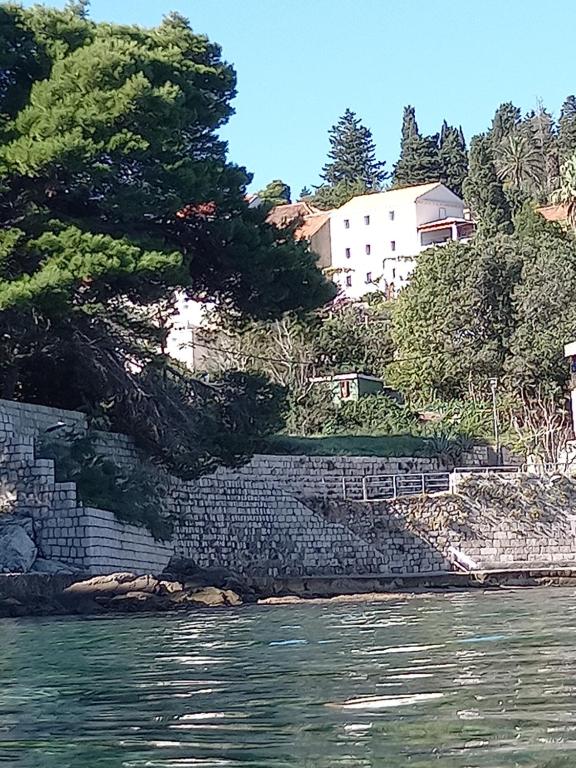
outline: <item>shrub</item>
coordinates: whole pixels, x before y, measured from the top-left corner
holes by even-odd
[[[418,417],[407,407],[399,404],[391,398],[384,395],[370,395],[354,401],[343,402],[340,407],[334,409],[332,418],[324,430],[325,434],[362,434],[385,435],[418,434]]]
[[[130,468],[120,467],[110,459],[99,454],[94,447],[94,433],[90,432],[81,436],[71,430],[52,435],[45,435],[39,443],[37,449],[39,457],[53,459],[55,467],[56,482],[75,482],[80,500],[86,505],[112,511],[120,521],[135,525],[146,527],[157,540],[169,540],[173,529],[173,520],[166,510],[163,501],[166,496],[166,489],[158,474],[141,465]]]

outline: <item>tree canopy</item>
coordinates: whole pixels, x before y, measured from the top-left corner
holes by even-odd
[[[177,443],[196,468],[208,466],[221,449],[198,440],[202,411],[213,423],[212,443],[236,428],[230,414],[233,401],[265,396],[263,381],[256,390],[246,378],[214,388],[189,380],[161,353],[176,290],[183,291],[189,298],[216,303],[220,311],[234,317],[272,318],[288,310],[306,311],[329,300],[335,291],[323,278],[306,246],[265,222],[266,211],[249,209],[244,197],[251,175],[228,160],[217,130],[231,117],[236,85],[235,71],[222,60],[219,46],[194,33],[186,19],[174,13],[153,29],[94,22],[88,19],[84,2],[61,11],[38,6],[28,9],[7,5],[0,8],[0,387],[2,395],[106,413],[113,426],[136,434],[168,464]]]
[[[321,176],[323,183],[318,187],[312,201],[317,206],[326,209],[340,206],[356,195],[380,190],[388,175],[385,169],[385,163],[376,159],[376,150],[371,131],[365,126],[353,111],[348,108],[338,121],[329,131],[330,148],[327,161],[322,170]]]
[[[270,206],[283,205],[291,202],[291,189],[284,181],[277,179],[272,181],[263,189],[258,192],[258,195],[262,202]]]
[[[479,238],[469,244],[452,244],[422,253],[410,283],[398,299],[392,329],[399,362],[390,365],[390,375],[395,384],[413,396],[445,398],[479,397],[488,390],[488,379],[497,375],[512,392],[536,392],[543,384],[560,393],[568,374],[563,357],[563,345],[572,338],[576,324],[576,311],[570,297],[576,289],[576,243],[573,238],[527,211],[526,217],[514,235]]]
[[[489,136],[480,135],[473,138],[470,149],[469,166],[469,171],[463,185],[464,197],[471,208],[476,221],[478,230],[481,234],[490,236],[502,232],[510,232],[512,228],[512,216],[509,203],[504,193],[503,185],[498,176],[494,162],[492,142]]]

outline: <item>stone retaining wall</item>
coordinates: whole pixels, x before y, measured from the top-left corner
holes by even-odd
[[[440,470],[437,460],[421,458],[258,456],[238,470],[220,469],[213,475],[190,483],[167,477],[167,504],[178,520],[171,543],[156,542],[145,529],[119,523],[111,512],[82,507],[73,484],[55,482],[53,462],[35,457],[35,440],[43,431],[61,422],[79,432],[86,430],[86,419],[79,413],[0,401],[0,509],[32,519],[40,558],[64,562],[93,574],[121,570],[157,572],[163,569],[173,552],[194,559],[201,566],[221,566],[259,577],[422,573],[443,571],[451,567],[451,548],[458,547],[482,564],[542,560],[561,562],[571,559],[575,550],[571,526],[554,520],[548,521],[553,528],[531,529],[523,519],[507,526],[474,510],[464,515],[452,496],[429,499],[399,499],[390,504],[368,505],[341,498],[344,477],[348,496],[361,487],[362,476]],[[140,459],[130,439],[122,435],[97,433],[97,447],[120,464],[133,464]]]
[[[168,478],[168,505],[178,520],[171,543],[155,542],[144,529],[119,523],[112,512],[85,508],[77,501],[75,484],[55,482],[53,461],[35,457],[35,438],[48,428],[62,422],[82,433],[87,423],[81,414],[0,402],[0,480],[4,489],[14,495],[9,508],[14,515],[32,519],[40,559],[61,562],[91,573],[107,573],[119,570],[159,572],[173,553],[194,559],[200,566],[221,566],[256,576],[391,573],[401,573],[407,567],[440,568],[441,559],[430,558],[428,547],[414,537],[392,539],[383,549],[378,549],[345,526],[331,522],[302,502],[305,495],[338,493],[343,475],[351,481],[366,474],[428,469],[434,465],[428,460],[394,459],[331,459],[300,457],[258,457],[238,471],[223,470],[192,483]],[[96,442],[104,453],[128,465],[139,459],[130,440],[125,436],[99,433]]]

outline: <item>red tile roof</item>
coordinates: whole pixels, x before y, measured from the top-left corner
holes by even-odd
[[[537,211],[547,220],[553,222],[565,222],[567,219],[567,206],[563,204],[556,205],[548,205],[537,208]]]

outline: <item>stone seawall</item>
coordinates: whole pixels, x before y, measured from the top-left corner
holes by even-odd
[[[75,484],[55,482],[53,461],[36,457],[37,436],[61,422],[81,433],[87,429],[86,419],[79,413],[0,401],[0,513],[0,543],[14,539],[14,530],[4,530],[10,525],[23,529],[17,535],[30,549],[24,560],[40,571],[56,561],[94,575],[119,571],[159,573],[174,554],[195,560],[201,567],[221,566],[254,578],[423,574],[450,570],[460,554],[479,567],[573,563],[576,559],[575,525],[576,493],[571,480],[547,483],[520,477],[471,477],[455,496],[415,497],[371,505],[355,500],[364,475],[438,471],[440,464],[432,459],[352,457],[260,456],[238,470],[221,469],[192,483],[164,476],[167,493],[166,504],[177,520],[171,542],[158,542],[143,528],[119,523],[112,511],[86,508],[77,497]],[[140,460],[129,437],[99,432],[96,445],[102,453],[127,466]]]
[[[310,497],[333,498],[342,493],[342,481],[358,485],[365,474],[385,474],[403,471],[429,471],[438,467],[436,462],[427,459],[329,458],[316,457],[258,456],[239,470],[220,469],[213,475],[191,483],[164,477],[167,489],[166,504],[178,521],[171,542],[156,542],[145,529],[119,523],[111,511],[86,508],[78,500],[74,483],[55,483],[53,461],[36,458],[35,441],[44,431],[61,423],[81,433],[87,429],[82,414],[0,401],[0,483],[11,516],[31,521],[37,562],[57,561],[93,574],[126,570],[160,572],[173,554],[193,559],[202,567],[221,566],[254,576],[401,573],[408,567],[425,570],[446,568],[444,560],[429,551],[428,545],[411,535],[391,540],[378,549],[345,525],[329,521],[306,502]],[[99,432],[96,443],[101,452],[126,466],[140,460],[128,437]]]
[[[421,541],[427,542],[429,549],[446,562],[458,560],[476,569],[529,568],[549,565],[570,566],[576,564],[576,482],[568,477],[543,478],[525,475],[470,475],[459,483],[456,493],[422,497],[399,498],[392,501],[368,504],[342,500],[317,500],[314,507],[331,521],[343,524],[377,548],[399,536],[406,536],[408,532]],[[408,555],[409,571],[419,572]]]

